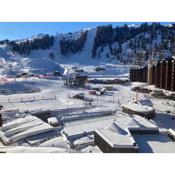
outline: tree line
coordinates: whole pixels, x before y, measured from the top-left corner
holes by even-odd
[[[122,26],[118,26],[113,28],[112,25],[105,26],[101,26],[97,27],[96,38],[95,36],[92,52],[92,56],[93,58],[97,57],[101,57],[99,52],[103,52],[103,48],[107,46],[108,46],[110,50],[110,54],[115,56],[118,57],[122,52],[122,44],[128,42],[129,42],[129,48],[135,51],[135,55],[139,49],[139,51],[154,52],[154,50],[151,50],[152,45],[154,44],[154,48],[156,52],[156,50],[165,49],[165,50],[170,48],[170,44],[171,46],[175,45],[175,24],[172,24],[172,26],[168,26],[162,25],[159,23],[154,23],[150,24],[146,23],[143,23],[139,26],[132,26],[130,27],[126,24]],[[161,43],[162,44],[158,45],[152,42],[157,39],[158,35],[161,35]],[[112,48],[111,44],[115,42],[119,43],[117,47]],[[97,53],[97,48],[99,48],[100,46],[101,50]],[[149,37],[144,37],[147,33]],[[148,55],[148,53],[145,54]]]
[[[53,36],[45,35],[43,37],[39,38],[35,38],[31,40],[26,39],[25,41],[19,42],[13,41],[9,41],[8,44],[13,53],[18,52],[16,53],[22,54],[29,55],[32,49],[33,50],[43,49],[42,50],[48,49],[53,46],[54,41],[54,37]]]
[[[75,39],[66,39],[63,37],[60,41],[60,50],[62,55],[66,56],[70,54],[74,54],[78,52],[81,52],[84,46],[87,36],[87,31],[81,33],[79,38]]]

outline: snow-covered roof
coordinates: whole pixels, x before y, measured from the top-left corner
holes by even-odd
[[[96,130],[96,133],[102,137],[108,144],[110,144],[111,147],[116,148],[124,147],[129,148],[134,146],[135,144],[134,140],[132,139],[131,138],[129,134],[125,134],[125,135],[112,131],[108,129],[100,129]]]
[[[140,128],[141,126],[142,125],[133,118],[131,118],[127,124],[127,127],[132,128]]]
[[[117,117],[115,121],[121,128],[126,128],[124,129],[128,128],[129,130],[136,129],[139,131],[140,130],[149,130],[147,129],[153,130],[157,130],[157,131],[159,130],[158,126],[157,126],[147,119],[142,117],[138,115],[131,115],[121,112],[119,113],[117,113]]]
[[[144,127],[148,129],[149,128],[153,130],[154,129],[158,130],[159,129],[158,126],[157,126],[148,120],[142,117],[137,115],[133,115],[135,120],[140,124],[142,128]]]
[[[128,133],[120,127],[114,122],[113,123],[109,125],[106,129],[110,130],[109,131],[123,135],[127,135]]]
[[[155,109],[152,107],[147,105],[143,105],[139,103],[131,102],[123,104],[122,103],[122,107],[129,109],[136,112],[146,113],[153,112]]]
[[[143,131],[156,131],[156,133],[159,129],[159,128],[150,122],[148,120],[137,115],[135,115],[131,116],[123,113],[124,114],[123,117],[117,117],[115,121],[105,128],[99,129],[95,131],[95,132],[103,138],[107,143],[111,145],[111,147],[116,148],[122,147],[123,148],[129,148],[135,146],[135,141],[130,132],[135,131],[141,131],[143,134]],[[126,122],[127,121],[129,122]]]
[[[11,122],[7,124],[6,124],[0,128],[0,137],[4,144],[10,144],[26,138],[32,136],[39,134],[45,133],[59,129],[54,127],[53,127],[48,124],[44,122],[40,119],[34,116],[28,115],[26,117],[14,120]]]

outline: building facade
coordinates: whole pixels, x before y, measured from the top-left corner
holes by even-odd
[[[175,91],[175,58],[171,58],[173,59],[163,60],[159,61],[155,63],[149,61],[147,66],[140,68],[139,67],[133,68],[130,69],[130,80],[134,82],[146,82],[150,85],[155,85],[156,88],[164,89],[166,90]]]
[[[155,85],[156,88],[164,89],[166,90],[175,91],[175,59],[171,59],[167,60],[163,60],[159,61],[156,63],[152,64],[148,70],[148,76],[151,76],[151,78],[149,78],[147,82],[151,85]],[[148,81],[151,79],[153,81]]]
[[[130,80],[134,82],[147,82],[147,66],[143,67],[135,67],[130,69]]]

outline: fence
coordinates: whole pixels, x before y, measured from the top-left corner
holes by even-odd
[[[27,102],[31,102],[45,100],[56,100],[59,98],[55,95],[41,95],[43,96],[37,95],[32,95],[34,96],[24,97],[25,96],[17,97],[10,97],[2,99],[0,99],[0,103],[16,103]]]

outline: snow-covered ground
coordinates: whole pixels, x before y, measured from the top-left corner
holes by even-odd
[[[94,146],[92,132],[96,129],[104,128],[115,120],[116,116],[112,111],[121,111],[121,105],[132,100],[136,99],[136,92],[130,90],[137,85],[145,85],[141,83],[137,83],[127,82],[123,84],[106,85],[100,84],[88,84],[88,86],[96,87],[113,86],[113,90],[107,92],[101,96],[97,96],[89,95],[89,88],[71,88],[65,87],[62,79],[60,78],[51,79],[39,78],[27,78],[29,79],[20,78],[13,81],[4,82],[0,84],[0,90],[8,89],[12,93],[6,94],[0,94],[0,104],[4,106],[2,113],[3,118],[7,123],[15,118],[20,118],[24,111],[35,112],[39,111],[50,110],[52,114],[64,123],[63,130],[67,135],[64,140],[61,135],[45,141],[38,145],[39,147],[43,147],[41,151],[48,152],[50,147],[59,148],[58,150],[55,149],[49,151],[51,152],[63,152],[67,149],[71,153],[69,144],[75,146],[76,151],[85,152],[101,152],[95,145]],[[140,147],[140,152],[175,152],[175,144],[166,134],[167,129],[171,128],[175,129],[175,120],[173,120],[173,116],[175,102],[162,99],[156,99],[147,94],[142,94],[140,92],[138,96],[139,100],[149,98],[156,110],[155,121],[160,128],[161,134],[158,136],[154,135],[134,136]],[[76,64],[79,69],[84,69],[88,76],[92,78],[118,78],[128,78],[128,74],[129,66],[115,65],[105,65],[106,70],[97,72],[95,71],[96,65],[83,65]],[[92,106],[86,106],[84,101],[68,97],[76,93],[84,93],[87,98],[93,99]],[[12,152],[33,152],[28,148],[23,148],[30,145],[26,142],[22,143],[20,141],[17,145],[23,147],[10,150]],[[64,64],[60,65],[67,70],[67,73],[73,73],[72,67],[76,65],[74,64]],[[36,92],[28,92],[31,88],[40,90]],[[173,114],[166,114],[166,110],[171,110]],[[104,114],[105,111],[111,111],[110,113]],[[2,150],[8,150],[8,148],[2,148]],[[21,93],[16,93],[20,89]],[[18,112],[18,116],[14,114]],[[35,152],[36,148],[32,151]]]
[[[100,53],[100,58],[92,58],[92,50],[96,34],[97,28],[87,29],[87,37],[82,51],[66,56],[62,55],[60,49],[60,41],[63,37],[66,39],[77,39],[80,35],[82,31],[78,31],[73,33],[57,34],[54,37],[54,43],[51,48],[43,50],[32,50],[29,55],[20,55],[16,53],[12,53],[6,44],[0,44],[0,105],[3,105],[2,114],[3,122],[8,123],[12,121],[16,118],[20,118],[24,117],[26,112],[34,114],[41,111],[43,112],[48,111],[62,123],[63,133],[52,138],[41,142],[41,138],[32,137],[14,144],[18,147],[5,147],[0,141],[0,151],[17,152],[72,152],[76,151],[85,152],[100,152],[99,148],[93,144],[93,131],[97,129],[104,128],[115,120],[117,116],[114,113],[122,110],[122,104],[136,99],[137,95],[139,100],[149,99],[156,110],[156,114],[153,122],[159,126],[160,130],[160,135],[135,135],[134,137],[140,148],[140,152],[175,152],[175,143],[167,136],[166,131],[170,128],[175,129],[175,101],[154,98],[148,94],[140,94],[136,95],[132,88],[139,85],[145,86],[145,83],[134,83],[127,81],[122,84],[115,84],[111,85],[87,83],[88,88],[71,88],[65,87],[62,77],[54,77],[48,75],[58,71],[65,76],[69,74],[74,74],[76,69],[81,69],[86,76],[90,79],[106,79],[104,80],[118,79],[127,80],[129,77],[129,70],[132,65],[122,65],[114,56],[110,54],[110,50],[108,45],[103,48],[97,47],[97,53]],[[98,96],[89,94],[90,88],[102,88],[107,86],[113,88],[104,93],[104,95]],[[129,55],[133,54],[133,50],[129,49],[129,41],[122,44],[122,53],[123,59],[127,59]],[[71,98],[74,94],[84,93],[86,98],[92,101],[91,105],[87,104],[87,101]],[[31,73],[36,74],[35,77],[25,78],[16,78],[17,73]],[[159,34],[151,47],[155,47],[155,44],[160,44],[162,39]],[[112,43],[112,48],[118,48],[118,42]],[[96,67],[103,67],[105,70],[96,71]],[[30,147],[30,143],[38,143],[36,147]],[[50,52],[54,54],[54,58],[50,59],[49,56]],[[30,40],[37,37],[42,37],[42,34],[28,39]],[[141,35],[146,38],[149,37],[147,33]],[[70,147],[74,147],[75,150],[70,150]],[[134,38],[138,40],[139,35]],[[170,115],[166,111],[171,111]],[[155,89],[152,85],[150,88]],[[18,41],[16,42],[26,41],[25,40]],[[109,53],[109,58],[106,57]]]

